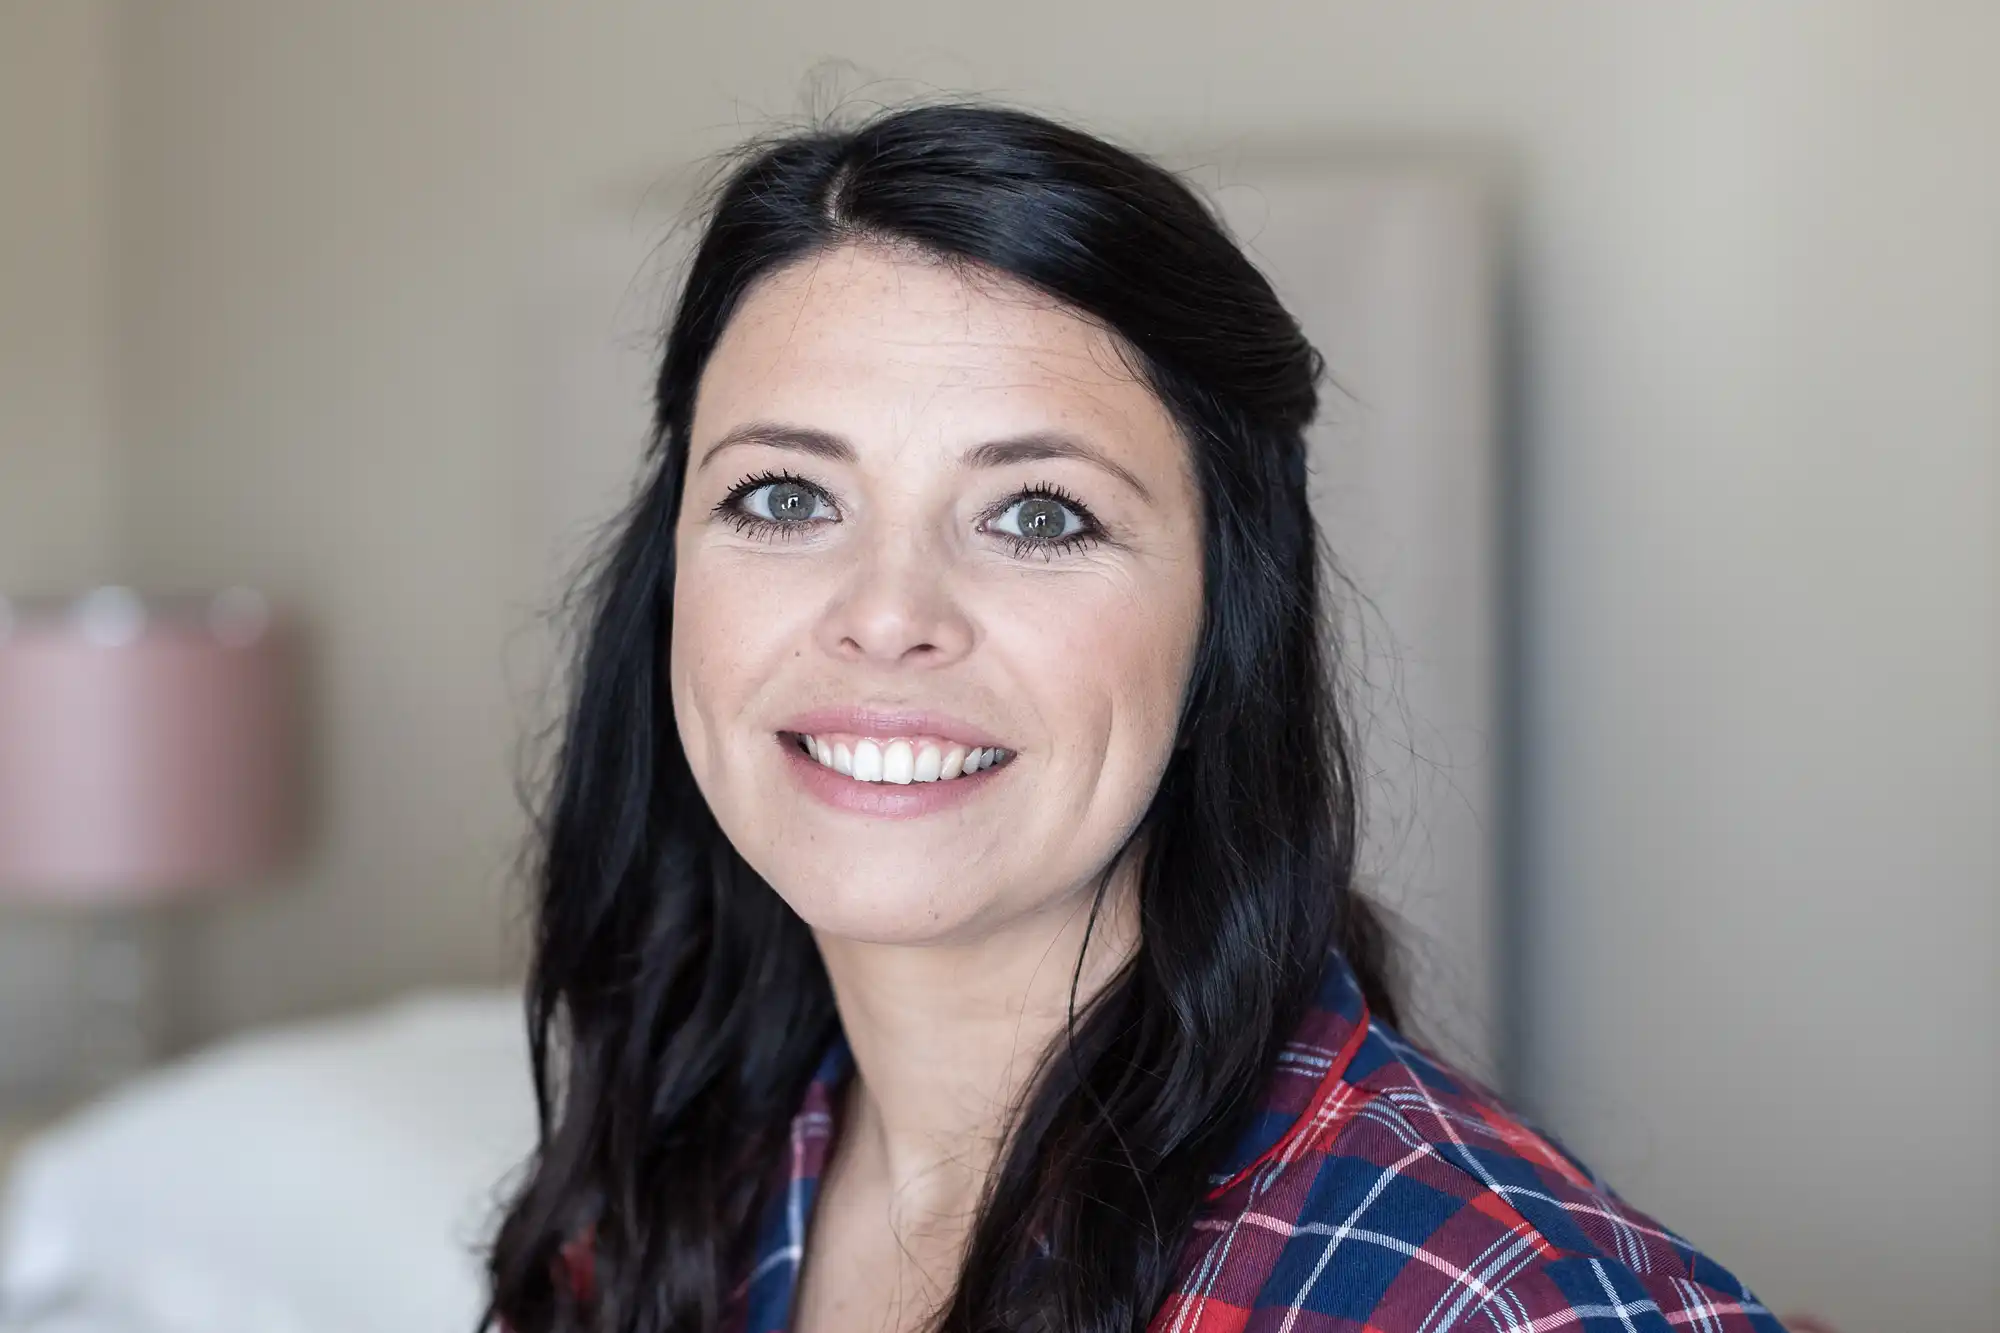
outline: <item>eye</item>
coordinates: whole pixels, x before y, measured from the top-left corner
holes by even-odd
[[[765,522],[792,525],[836,516],[824,493],[806,483],[790,479],[778,479],[756,485],[740,494],[735,502],[750,516]]]
[[[769,522],[803,522],[832,515],[832,504],[828,504],[825,496],[810,486],[793,480],[777,480],[764,483],[744,497],[744,508]]]
[[[1044,492],[1021,495],[994,516],[991,524],[996,531],[1024,542],[1036,544],[1057,544],[1080,537],[1089,527],[1088,520],[1070,505]]]

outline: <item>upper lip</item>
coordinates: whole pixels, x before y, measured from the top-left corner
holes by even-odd
[[[826,707],[798,715],[783,723],[779,730],[796,734],[817,736],[843,734],[882,739],[923,736],[972,747],[1010,748],[1006,742],[977,726],[959,718],[934,711],[875,707]]]

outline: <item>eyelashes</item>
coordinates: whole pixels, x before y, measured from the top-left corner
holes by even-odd
[[[1051,559],[1060,554],[1085,549],[1105,539],[1103,527],[1084,503],[1055,484],[1043,483],[1026,487],[1014,493],[986,512],[981,521],[981,528],[991,532],[993,522],[1014,515],[1014,528],[1010,531],[1004,529],[994,534],[1007,539],[1016,556]],[[1023,515],[1033,506],[1034,517],[1024,521],[1043,526],[1051,508],[1064,511],[1063,530],[1058,536],[1034,536],[1022,530]]]
[[[712,516],[730,524],[744,534],[770,540],[788,540],[798,537],[815,524],[839,518],[830,496],[815,483],[786,471],[753,474],[739,481],[712,510]],[[811,504],[801,516],[798,512],[798,500],[810,500]]]
[[[1005,542],[1015,557],[1050,559],[1085,549],[1106,539],[1105,530],[1087,505],[1058,485],[1038,482],[1013,492],[980,513],[978,529]],[[759,472],[743,477],[711,511],[711,516],[751,538],[776,541],[794,540],[827,523],[841,521],[839,508],[825,488],[788,470]]]

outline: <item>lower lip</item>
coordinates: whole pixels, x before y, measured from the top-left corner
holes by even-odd
[[[777,737],[800,785],[810,794],[829,806],[846,811],[888,819],[915,818],[951,809],[978,794],[991,781],[1003,775],[1012,762],[967,776],[922,783],[859,782],[822,765],[803,752],[795,738]]]

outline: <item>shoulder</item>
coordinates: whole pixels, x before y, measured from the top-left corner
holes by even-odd
[[[1219,1184],[1188,1248],[1178,1292],[1155,1326],[1184,1333],[1283,1326],[1298,1333],[1337,1330],[1411,1331],[1609,1329],[1777,1330],[1780,1326],[1732,1274],[1659,1223],[1626,1203],[1559,1144],[1506,1109],[1491,1092],[1422,1054],[1385,1025],[1371,1022],[1339,1063],[1328,1066],[1290,1132],[1259,1159]]]

